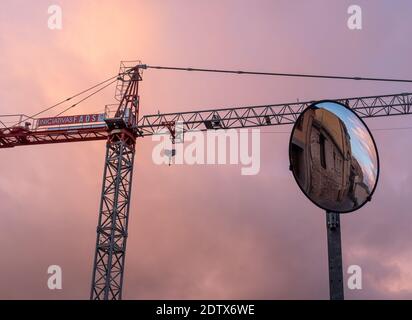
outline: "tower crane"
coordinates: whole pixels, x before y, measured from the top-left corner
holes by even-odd
[[[237,107],[139,116],[139,84],[142,79],[142,71],[151,67],[141,64],[137,64],[130,67],[123,66],[117,78],[116,96],[120,99],[114,113],[71,116],[59,116],[52,118],[23,117],[15,126],[8,126],[0,120],[0,148],[8,148],[46,144],[106,140],[106,150],[101,199],[98,219],[96,245],[90,299],[118,300],[122,298],[122,289],[124,277],[124,271],[134,160],[137,138],[154,135],[166,129],[173,135],[175,123],[181,123],[184,132],[282,125],[293,124],[301,112],[313,102],[309,101],[279,104]],[[363,118],[412,114],[412,93],[334,99],[346,105]],[[196,71],[194,68],[186,71]],[[221,70],[212,70],[213,73]],[[230,72],[240,74],[243,72]],[[364,80],[359,78],[353,80]]]

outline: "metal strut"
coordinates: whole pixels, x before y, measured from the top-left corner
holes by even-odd
[[[330,294],[330,300],[344,300],[343,274],[342,261],[341,236],[340,221],[340,217],[339,213],[331,212],[326,212],[327,235],[328,249],[329,282]]]

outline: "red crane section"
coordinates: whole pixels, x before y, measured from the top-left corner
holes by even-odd
[[[107,126],[101,127],[82,128],[74,129],[66,129],[44,130],[40,130],[32,131],[24,127],[15,127],[3,129],[0,129],[0,148],[10,148],[15,146],[34,145],[70,142],[90,141],[99,140],[107,140],[108,134]]]

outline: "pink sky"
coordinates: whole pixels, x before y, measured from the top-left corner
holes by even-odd
[[[363,8],[363,30],[353,32],[346,27],[347,8],[354,1],[308,1],[304,3],[296,1],[186,1],[54,1],[63,8],[63,30],[51,31],[47,27],[49,1],[8,0],[0,2],[0,113],[33,113],[116,73],[120,60],[141,60],[147,64],[259,70],[270,71],[412,78],[410,70],[411,43],[408,39],[412,4],[383,1],[356,1]],[[154,143],[148,138],[139,140],[135,166],[124,292],[125,299],[184,299],[188,298],[245,299],[325,299],[329,298],[324,214],[312,205],[300,191],[288,169],[288,134],[273,132],[291,130],[287,127],[262,129],[261,146],[261,170],[257,176],[240,176],[240,166],[156,166],[150,157]],[[87,299],[89,295],[104,155],[104,142],[92,142],[15,148],[1,151],[0,162],[0,239],[2,254],[0,269],[0,299]],[[373,131],[380,155],[380,179],[373,201],[357,212],[342,217],[344,268],[357,263],[363,270],[363,289],[359,291],[346,290],[346,298],[412,298],[412,269],[410,200],[412,172],[409,158],[412,145],[411,130]],[[146,70],[141,87],[141,114],[260,104],[407,92],[412,91],[409,84],[371,83],[230,76]],[[108,90],[72,112],[76,114],[102,110],[105,104],[113,103],[114,88]],[[411,116],[366,120],[371,129],[410,126]],[[47,267],[54,263],[63,268],[63,291],[50,291],[47,287]]]

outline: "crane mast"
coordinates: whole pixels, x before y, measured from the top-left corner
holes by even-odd
[[[101,196],[97,231],[97,235],[90,298],[94,300],[117,300],[122,298],[122,289],[126,249],[131,192],[136,139],[136,132],[135,127],[138,118],[139,106],[138,86],[141,79],[140,68],[134,68],[127,79],[119,79],[128,83],[114,118],[105,119],[108,129],[108,135],[104,168],[102,192]]]

